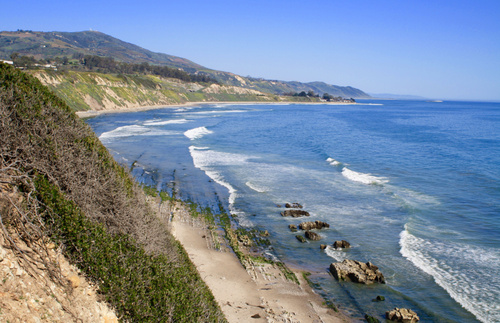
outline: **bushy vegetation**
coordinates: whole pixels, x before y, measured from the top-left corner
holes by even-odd
[[[145,62],[139,64],[120,62],[111,57],[107,57],[92,55],[75,54],[70,58],[66,56],[51,58],[37,60],[33,56],[21,55],[14,53],[10,56],[16,67],[21,67],[30,69],[42,67],[49,67],[63,69],[69,69],[83,71],[96,71],[101,73],[155,75],[167,78],[172,78],[181,80],[187,82],[216,83],[218,82],[211,77],[205,74],[190,74],[181,69],[157,65],[151,65]]]
[[[29,245],[44,237],[50,237],[64,248],[66,254],[88,277],[98,285],[103,297],[115,307],[120,318],[133,322],[217,322],[225,320],[213,297],[180,245],[168,232],[164,223],[154,215],[146,202],[143,191],[124,169],[117,164],[89,127],[75,116],[67,105],[33,77],[5,64],[0,64],[0,178],[2,191],[6,187],[17,187],[23,199],[10,201],[15,212],[6,212],[2,205],[0,216],[3,233],[15,232]]]

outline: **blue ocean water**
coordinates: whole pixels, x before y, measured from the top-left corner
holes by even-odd
[[[416,310],[423,322],[500,322],[500,104],[479,102],[371,101],[362,101],[357,105],[303,105],[299,104],[241,105],[206,105],[178,108],[168,108],[139,112],[101,115],[87,121],[119,162],[130,168],[138,180],[215,209],[220,201],[236,216],[240,225],[269,230],[273,247],[270,253],[291,265],[312,272],[311,279],[321,286],[318,292],[355,318],[361,318],[366,313],[383,320],[384,312],[398,306]],[[387,284],[366,286],[336,281],[328,272],[329,263],[345,259],[372,261],[386,276]],[[312,216],[308,219],[328,222],[331,228],[319,231],[322,241],[301,244],[288,228],[288,224],[298,224],[305,219],[283,218],[277,205],[299,201]],[[349,241],[353,248],[343,251],[330,248],[320,250],[320,244],[329,244],[342,239]],[[385,296],[386,302],[371,302],[378,295]]]

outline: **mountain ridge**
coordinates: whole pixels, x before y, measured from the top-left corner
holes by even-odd
[[[145,63],[179,68],[189,73],[204,74],[214,78],[223,84],[241,87],[279,95],[290,92],[313,91],[320,94],[327,93],[334,96],[341,96],[347,98],[371,98],[368,94],[361,90],[350,86],[340,86],[328,84],[324,82],[312,82],[306,83],[295,81],[282,81],[240,76],[233,73],[214,70],[203,66],[184,58],[166,54],[153,52],[136,45],[121,40],[109,35],[96,31],[66,32],[39,32],[18,30],[14,32],[10,31],[0,31],[0,59],[9,59],[13,53],[19,53],[20,55],[33,56],[38,59],[43,59],[67,56],[90,55],[112,57],[117,60],[128,63]]]

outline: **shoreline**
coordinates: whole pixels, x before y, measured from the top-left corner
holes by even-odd
[[[177,201],[167,207],[172,215],[172,219],[169,224],[171,233],[182,244],[191,260],[197,268],[202,278],[210,289],[229,322],[329,322],[336,323],[353,321],[348,316],[341,312],[337,312],[325,305],[325,300],[310,287],[300,270],[292,269],[300,283],[299,285],[285,278],[280,269],[269,263],[253,263],[244,267],[230,247],[224,247],[219,250],[214,249],[207,226],[202,220],[192,217],[186,207],[181,207]]]
[[[230,247],[226,247],[221,251],[215,250],[212,245],[211,234],[204,223],[196,218],[192,218],[187,209],[177,204],[169,207],[172,220],[169,224],[171,233],[181,243],[200,275],[212,292],[221,309],[229,322],[249,321],[258,322],[352,322],[352,318],[325,305],[327,301],[311,287],[303,275],[305,271],[298,268],[289,267],[299,281],[299,285],[287,279],[278,267],[268,263],[253,263],[249,266],[244,266]],[[300,102],[255,102],[242,101],[238,102],[191,102],[183,104],[167,105],[77,112],[78,117],[87,118],[109,113],[135,112],[167,108],[177,108],[206,105],[251,105],[255,104],[266,105],[292,105],[297,104],[320,105],[350,105],[354,103]],[[227,240],[220,244],[227,244]]]
[[[96,110],[76,111],[75,114],[80,118],[88,118],[98,116],[102,114],[113,113],[117,113],[136,112],[168,108],[178,108],[194,106],[209,105],[219,104],[224,105],[293,105],[297,104],[304,105],[358,105],[358,103],[330,102],[306,102],[284,101],[277,102],[251,101],[212,101],[210,102],[188,102],[180,104],[147,106],[143,106],[126,108],[108,109]]]

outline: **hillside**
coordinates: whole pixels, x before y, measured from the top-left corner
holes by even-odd
[[[47,70],[34,70],[28,72],[39,79],[43,84],[47,86],[70,106],[73,111],[100,110],[110,110],[164,105],[181,104],[192,102],[258,101],[265,102],[280,102],[285,98],[251,89],[227,85],[194,83],[148,75],[114,75],[99,73],[70,71],[58,72]],[[313,99],[306,98],[302,100],[309,101]]]
[[[160,319],[166,322],[225,322],[224,315],[183,248],[168,231],[166,217],[158,216],[142,190],[125,169],[117,164],[89,127],[72,113],[68,106],[35,78],[0,62],[0,194],[0,243],[15,253],[20,267],[13,275],[21,277],[24,272],[49,286],[69,286],[70,282],[61,272],[60,264],[51,257],[51,250],[57,248],[98,288],[99,298],[111,304],[120,320],[132,322],[155,322]],[[12,296],[19,284],[12,285],[10,275],[0,287],[1,301]],[[45,300],[34,300],[28,294],[12,300],[23,305],[28,295],[34,303],[50,303]],[[3,273],[10,270],[5,261],[6,255],[1,251],[0,263]],[[4,321],[5,315],[16,314],[13,309],[10,313],[0,311],[0,321]],[[73,313],[72,321],[83,321],[77,313]],[[161,200],[168,197],[154,198],[156,209]],[[43,321],[51,321],[52,314],[48,313]],[[38,308],[39,304],[27,305],[32,308]],[[38,273],[37,269],[43,269],[43,274]]]
[[[18,53],[23,56],[33,56],[37,59],[53,59],[57,57],[71,57],[80,55],[94,55],[111,57],[119,61],[137,64],[146,62],[150,64],[163,65],[171,67],[180,68],[189,73],[202,74],[208,75],[225,85],[235,86],[278,95],[289,92],[313,91],[321,95],[325,93],[346,98],[369,98],[370,96],[361,90],[347,86],[337,86],[319,82],[307,83],[260,79],[240,76],[232,73],[214,70],[195,63],[187,59],[160,53],[155,53],[135,45],[120,40],[108,35],[95,31],[71,32],[40,32],[24,31],[14,32],[2,31],[0,35],[0,59],[9,59],[12,53]]]

